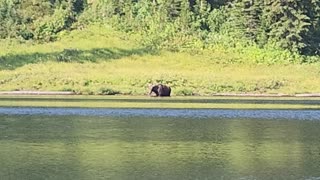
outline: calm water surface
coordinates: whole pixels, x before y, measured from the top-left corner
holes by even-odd
[[[316,180],[320,179],[320,111],[314,110],[298,111],[280,110],[276,111],[270,110],[167,110],[103,109],[19,108],[0,108],[0,179],[33,179],[167,179],[305,179]]]

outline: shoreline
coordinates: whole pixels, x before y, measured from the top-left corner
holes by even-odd
[[[261,93],[263,94],[249,93],[217,93],[209,96],[193,95],[188,97],[198,97],[196,96],[203,97],[320,97],[320,93],[311,93],[291,94],[282,94],[284,93],[278,94],[269,94]],[[69,91],[0,91],[0,95],[70,95],[75,96],[80,95],[82,94],[77,94],[73,92]],[[117,94],[119,95],[99,95],[102,96],[125,96],[121,94]],[[86,95],[89,96],[91,95]]]

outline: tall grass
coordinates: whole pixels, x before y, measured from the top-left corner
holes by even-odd
[[[241,54],[220,48],[216,48],[195,53],[185,52],[152,51],[139,45],[138,37],[131,36],[115,31],[108,27],[102,27],[95,25],[83,30],[59,33],[60,40],[51,43],[43,44],[21,43],[7,40],[2,42],[0,46],[0,90],[40,90],[73,91],[79,94],[96,94],[107,95],[115,94],[142,95],[148,93],[148,84],[162,83],[170,85],[173,90],[173,95],[207,95],[230,92],[241,93],[311,93],[320,92],[320,77],[319,64],[296,64],[292,63],[276,64],[250,63],[250,61],[241,61],[245,58],[254,59],[254,53],[245,52]]]

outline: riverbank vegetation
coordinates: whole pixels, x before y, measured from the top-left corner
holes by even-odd
[[[288,94],[320,92],[320,78],[318,49],[320,28],[319,28],[319,5],[317,1],[299,1],[288,3],[275,1],[268,3],[261,1],[213,1],[207,0],[181,1],[177,0],[159,1],[142,0],[138,1],[84,1],[80,0],[58,1],[25,1],[5,0],[0,3],[0,74],[0,90],[41,90],[72,91],[78,94],[103,95],[121,94],[126,95],[143,95],[147,93],[148,84],[163,83],[170,85],[173,89],[173,95],[211,95],[217,93],[269,93],[274,94],[283,93]]]

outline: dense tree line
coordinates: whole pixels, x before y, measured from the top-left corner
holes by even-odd
[[[101,22],[113,25],[117,29],[131,33],[137,33],[145,36],[143,43],[147,46],[154,48],[166,48],[172,50],[179,50],[187,48],[206,48],[216,44],[233,47],[240,46],[256,46],[260,48],[271,47],[284,49],[294,53],[306,55],[318,55],[320,51],[320,0],[188,0],[74,0],[0,0],[0,38],[16,38],[52,41],[57,33],[63,30],[70,29],[74,23],[78,25],[86,25],[93,22]]]
[[[31,39],[38,40],[53,41],[57,33],[70,27],[72,23],[76,21],[76,15],[83,11],[85,6],[85,2],[81,0],[12,0],[0,0],[0,38],[16,38],[28,40]]]

